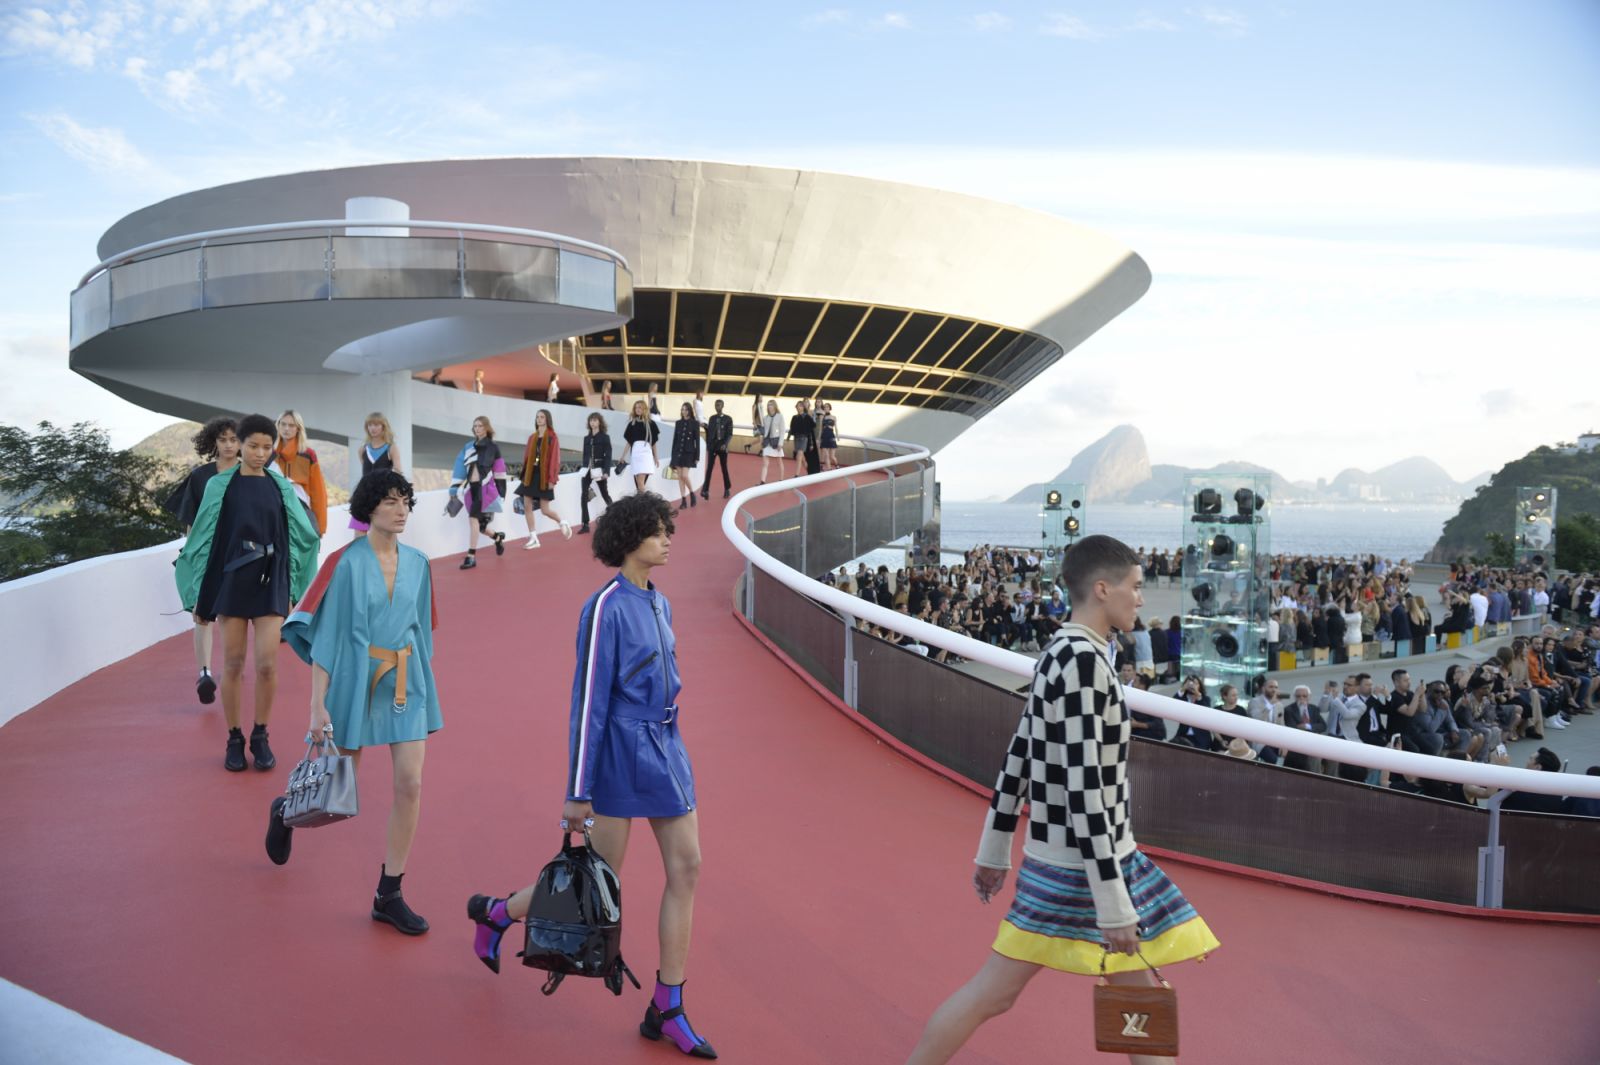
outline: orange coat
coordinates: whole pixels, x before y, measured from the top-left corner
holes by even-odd
[[[1529,681],[1534,687],[1545,688],[1555,687],[1555,684],[1543,669],[1541,660],[1538,654],[1530,650],[1527,655]]]
[[[316,524],[319,534],[327,531],[327,491],[322,471],[314,450],[306,448],[297,453],[285,449],[284,442],[280,441],[275,453],[275,463],[282,474],[304,492],[309,502],[309,511]]]
[[[553,489],[559,477],[560,463],[560,450],[557,436],[554,430],[547,430],[542,443],[542,453],[540,457],[539,482],[536,486],[533,482],[534,449],[538,440],[538,433],[530,435],[527,442],[520,477],[523,483],[542,491]]]

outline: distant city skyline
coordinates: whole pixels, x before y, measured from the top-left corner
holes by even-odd
[[[1049,476],[1116,423],[1137,422],[1162,461],[1198,467],[1243,458],[1302,481],[1426,454],[1459,480],[1600,424],[1600,3],[1586,2],[1190,6],[927,4],[894,8],[615,4],[568,10],[456,0],[328,5],[299,0],[47,0],[0,11],[0,214],[12,243],[0,305],[0,421],[95,419],[126,445],[170,421],[114,398],[66,370],[67,293],[94,260],[97,238],[123,214],[181,191],[293,170],[447,156],[542,154],[648,155],[793,165],[945,187],[1045,210],[1112,235],[1149,261],[1155,280],[1146,297],[939,454],[941,478],[953,499],[1008,493]]]

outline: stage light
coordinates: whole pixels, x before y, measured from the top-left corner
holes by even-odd
[[[1070,508],[1074,510],[1079,509],[1082,505],[1081,501],[1075,499],[1070,502]]]
[[[1204,488],[1197,493],[1194,500],[1194,510],[1197,517],[1215,516],[1221,514],[1223,501],[1219,491],[1211,488]]]
[[[1221,630],[1212,635],[1212,645],[1221,659],[1231,659],[1237,656],[1240,649],[1238,640],[1232,633],[1226,630]]]
[[[1234,496],[1234,500],[1240,521],[1246,523],[1253,521],[1255,517],[1265,505],[1265,500],[1261,495],[1246,487],[1238,489]]]
[[[1070,516],[1065,519],[1063,527],[1066,534],[1070,536],[1075,536],[1081,531],[1081,521],[1075,516]]]
[[[1046,492],[1045,503],[1047,509],[1060,509],[1062,501],[1062,493],[1058,490],[1053,489]]]
[[[1532,513],[1528,513],[1525,517],[1525,521],[1530,524],[1538,523],[1541,520],[1538,514]]]
[[[1232,555],[1235,549],[1235,542],[1225,534],[1219,534],[1210,541],[1210,550],[1213,558],[1222,558]]]
[[[1533,494],[1533,503],[1537,506],[1543,507],[1548,501],[1548,493],[1541,491]]]
[[[1196,603],[1202,607],[1209,603],[1213,596],[1213,590],[1211,585],[1207,582],[1202,582],[1195,585],[1191,590],[1191,596],[1195,599]]]

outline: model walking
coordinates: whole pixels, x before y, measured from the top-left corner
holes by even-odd
[[[436,624],[428,559],[422,552],[398,542],[416,502],[412,486],[398,471],[381,469],[365,476],[351,495],[350,513],[369,525],[369,534],[335,553],[323,565],[308,594],[282,628],[283,639],[311,668],[310,735],[321,736],[328,729],[335,744],[358,763],[364,748],[388,746],[393,766],[393,796],[388,823],[385,853],[370,916],[408,935],[420,935],[430,926],[406,904],[400,889],[419,821],[425,739],[443,726],[431,661]],[[266,850],[274,864],[285,865],[290,855],[293,831],[282,822],[283,796],[271,801]]]
[[[1113,983],[1148,984],[1154,980],[1145,963],[1161,965],[1203,956],[1220,944],[1167,876],[1138,850],[1131,830],[1127,768],[1130,727],[1123,691],[1112,672],[1108,644],[1112,628],[1130,632],[1142,602],[1142,575],[1137,555],[1121,541],[1098,535],[1084,538],[1066,552],[1061,573],[1073,603],[1073,616],[1046,648],[1036,665],[1031,691],[996,785],[979,849],[973,883],[985,904],[1003,887],[1023,799],[1030,796],[1029,833],[1013,905],[1002,923],[985,966],[934,1012],[908,1062],[913,1065],[947,1062],[983,1022],[1006,1012],[1041,967],[1094,976],[1104,967]],[[1130,1061],[1152,1065],[1165,1059],[1131,1054]]]
[[[625,428],[624,437],[629,449],[629,471],[634,477],[636,492],[643,492],[648,479],[658,471],[659,467],[655,449],[659,439],[659,429],[643,400],[636,400],[633,405],[629,422]]]
[[[463,496],[464,507],[469,517],[469,549],[459,568],[464,570],[477,567],[476,552],[480,534],[487,534],[495,514],[501,511],[506,489],[506,466],[499,448],[494,439],[494,430],[488,416],[480,416],[471,423],[473,438],[465,445],[455,461],[449,493],[452,499]],[[496,531],[491,537],[497,555],[504,555],[506,533]]]
[[[674,526],[671,505],[651,492],[624,497],[598,519],[592,543],[596,559],[621,571],[585,603],[580,615],[570,721],[569,780],[561,817],[562,828],[593,822],[591,839],[604,860],[621,873],[633,818],[648,818],[665,866],[666,881],[659,917],[660,962],[655,989],[639,1031],[650,1040],[669,1039],[683,1052],[702,1059],[718,1057],[708,1042],[694,1030],[683,1010],[683,986],[693,920],[694,895],[701,863],[693,772],[678,726],[680,687],[670,605],[649,580],[654,569],[667,563]],[[506,930],[526,916],[533,890],[530,886],[505,899],[477,894],[468,901],[468,915],[477,925],[474,946],[477,957],[498,974],[501,939]]]
[[[793,441],[794,452],[793,456],[796,466],[796,476],[802,476],[801,467],[803,462],[806,475],[819,472],[820,468],[816,452],[816,422],[810,413],[807,401],[801,398],[796,404],[796,412],[790,419],[789,434]]]
[[[583,474],[580,493],[581,534],[590,533],[589,499],[593,490],[597,490],[608,508],[613,504],[608,491],[608,485],[612,461],[612,446],[603,416],[598,413],[591,413],[587,419],[583,448]]]
[[[232,469],[238,464],[240,447],[235,419],[219,416],[210,420],[190,439],[196,454],[207,461],[193,468],[168,497],[163,506],[184,525],[186,537],[197,516],[207,484],[214,476]],[[196,693],[201,704],[214,703],[217,684],[209,669],[212,656],[214,630],[211,624],[197,620],[192,633],[197,667]]]
[[[713,471],[720,461],[724,490],[723,499],[731,497],[731,479],[729,475],[727,459],[733,433],[733,422],[731,417],[723,413],[724,401],[718,398],[714,403],[715,412],[706,423],[705,433],[707,456],[707,468],[702,485],[701,497],[708,500]]]
[[[386,416],[380,412],[371,412],[364,421],[364,430],[365,437],[361,451],[362,478],[379,469],[390,469],[400,473],[395,454],[393,430]],[[355,516],[352,510],[348,525],[358,536],[365,535],[368,527],[366,523]]]
[[[675,424],[670,456],[671,467],[675,471],[680,491],[679,511],[698,505],[691,479],[699,460],[700,438],[700,425],[695,416],[693,406],[687,402],[681,405],[679,418]]]
[[[315,569],[320,539],[289,481],[269,467],[274,455],[274,423],[254,413],[240,420],[241,462],[209,480],[187,539],[174,567],[181,602],[199,624],[219,621],[223,639],[222,705],[228,731],[224,768],[233,772],[244,771],[246,741],[240,726],[243,674],[249,644],[254,644],[254,719],[248,747],[256,769],[266,771],[276,764],[267,736],[277,679],[276,660],[281,627],[291,604],[303,595]]]
[[[776,400],[767,400],[766,415],[760,421],[762,466],[760,478],[761,485],[768,482],[768,461],[775,458],[777,462],[777,480],[784,479],[784,457],[782,447],[784,429],[781,415]]]
[[[319,535],[327,531],[327,492],[324,478],[317,455],[307,444],[304,421],[295,410],[285,410],[279,417],[276,424],[278,439],[274,459],[279,472],[293,484],[295,493],[310,514]]]
[[[820,419],[819,428],[820,437],[819,444],[823,469],[838,469],[837,450],[837,422],[830,403],[823,402],[819,404]]]
[[[560,461],[559,441],[546,410],[540,408],[535,415],[535,429],[527,441],[516,495],[523,500],[523,512],[528,531],[525,549],[536,549],[540,544],[535,528],[538,513],[542,513],[558,525],[563,537],[571,539],[572,529],[553,508],[555,486],[559,477]]]

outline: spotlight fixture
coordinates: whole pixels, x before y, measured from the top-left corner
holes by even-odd
[[[1538,514],[1531,512],[1525,515],[1525,521],[1530,524],[1537,524],[1541,519]]]
[[[1081,521],[1075,516],[1069,516],[1064,521],[1063,526],[1065,533],[1070,536],[1077,536],[1081,530]]]
[[[1213,598],[1213,587],[1207,582],[1202,582],[1195,585],[1191,588],[1191,595],[1195,600],[1197,604],[1203,607]]]
[[[1237,510],[1239,523],[1251,523],[1263,508],[1265,504],[1265,500],[1261,495],[1246,487],[1241,487],[1234,495],[1234,500]]]
[[[1070,508],[1075,510],[1079,509],[1082,505],[1080,500],[1075,499],[1070,502]]]
[[[1548,492],[1540,491],[1534,494],[1532,498],[1533,504],[1537,507],[1542,507],[1548,503]]]
[[[1224,558],[1234,553],[1235,543],[1227,534],[1219,534],[1210,541],[1210,550],[1213,558]]]
[[[1238,640],[1232,633],[1226,630],[1222,630],[1215,633],[1212,637],[1213,646],[1220,658],[1229,659],[1236,657],[1240,649]]]
[[[1194,512],[1197,518],[1204,518],[1221,514],[1223,501],[1220,492],[1212,488],[1200,489],[1194,500]]]
[[[1062,493],[1058,490],[1052,489],[1046,492],[1045,501],[1045,505],[1047,509],[1060,509],[1062,502]]]

